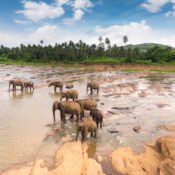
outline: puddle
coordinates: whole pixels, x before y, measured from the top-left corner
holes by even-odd
[[[59,91],[55,94],[53,88],[47,88],[47,81],[54,79],[61,79],[67,82],[73,83],[74,89],[78,90],[80,98],[86,98],[90,97],[95,98],[98,102],[98,107],[104,114],[104,119],[103,128],[98,130],[97,139],[91,138],[88,139],[88,156],[94,158],[97,154],[104,157],[117,148],[123,146],[130,146],[139,152],[142,150],[145,143],[161,135],[167,135],[166,131],[157,130],[157,126],[163,124],[170,124],[175,123],[174,112],[175,114],[175,74],[160,74],[136,73],[128,73],[116,71],[104,72],[84,72],[81,70],[64,70],[61,68],[47,68],[25,67],[9,66],[0,66],[0,70],[1,74],[0,79],[0,163],[0,170],[6,169],[15,165],[40,157],[47,159],[53,156],[59,145],[60,139],[64,136],[75,139],[76,135],[76,131],[75,127],[76,123],[69,120],[69,116],[66,117],[67,122],[63,129],[61,129],[60,122],[59,111],[56,112],[56,126],[52,125],[53,121],[51,108],[54,101],[60,99],[60,95]],[[16,77],[26,79],[32,79],[37,87],[34,92],[22,93],[18,90],[16,93],[8,92],[8,80]],[[100,93],[98,97],[96,94],[89,96],[86,92],[86,82],[91,79],[97,79],[100,83]],[[134,132],[133,128],[137,126],[141,128],[139,133]],[[59,130],[54,130],[55,127]]]

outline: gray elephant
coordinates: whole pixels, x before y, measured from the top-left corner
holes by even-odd
[[[81,132],[82,139],[81,139],[82,141],[86,140],[88,132],[92,133],[91,134],[91,137],[95,136],[94,137],[96,138],[97,129],[97,125],[96,124],[92,119],[92,118],[87,117],[89,118],[84,118],[82,121],[77,124],[77,130],[76,137],[76,141],[78,140],[79,132]]]
[[[56,92],[56,89],[59,88],[60,88],[60,92],[62,92],[63,88],[63,81],[52,81],[54,82],[50,82],[48,86],[49,87],[54,86],[54,92]]]
[[[90,114],[95,122],[96,122],[97,126],[98,129],[98,127],[99,123],[101,128],[102,128],[103,120],[103,115],[101,111],[99,109],[95,108],[91,108],[90,113]]]
[[[96,90],[98,95],[99,93],[99,87],[100,89],[99,84],[97,81],[90,81],[92,82],[88,82],[87,85],[87,94],[89,89],[90,89],[91,95],[93,94],[93,90]]]
[[[31,81],[27,81],[25,82],[24,83],[24,87],[26,91],[27,91],[29,88],[31,92],[32,88],[34,91],[34,83]]]
[[[19,80],[10,80],[9,83],[9,91],[11,87],[12,84],[13,90],[14,91],[16,91],[16,89],[18,86],[21,87],[21,91],[23,91],[24,85],[23,81],[18,79]]]
[[[86,110],[90,111],[92,107],[93,108],[96,108],[97,107],[97,103],[96,100],[92,99],[80,99],[75,101],[78,102],[81,106],[83,110],[82,111],[81,117],[84,117],[84,110]]]
[[[65,115],[66,114],[71,114],[71,115],[73,119],[73,115],[76,115],[77,119],[77,123],[79,120],[79,118],[82,110],[80,105],[76,102],[72,101],[63,101],[61,102],[55,101],[52,106],[53,118],[55,124],[56,119],[55,121],[55,112],[56,110],[60,110],[60,113],[61,121],[65,123],[66,122]]]
[[[76,90],[69,90],[64,92],[63,93],[62,91],[60,100],[61,102],[63,98],[66,98],[66,101],[70,99],[72,99],[74,101],[76,99],[78,99],[78,91]]]

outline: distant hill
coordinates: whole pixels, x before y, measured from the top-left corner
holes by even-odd
[[[125,48],[129,49],[127,48],[135,49],[133,48],[138,48],[142,51],[145,52],[149,49],[156,46],[163,48],[168,48],[172,46],[170,46],[161,44],[151,43],[145,43],[141,44],[135,45],[130,44],[132,45],[126,45]]]

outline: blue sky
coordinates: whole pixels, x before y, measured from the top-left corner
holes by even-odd
[[[104,38],[108,36],[112,43],[117,43],[118,45],[122,45],[122,36],[127,35],[129,39],[129,44],[135,44],[153,42],[167,44],[175,47],[175,0],[0,0],[0,45],[10,46],[16,46],[21,43],[28,44],[37,44],[42,39],[45,44],[53,44],[56,42],[62,42],[71,40],[76,41],[80,40],[80,39],[89,43],[98,43],[98,38],[100,35]]]

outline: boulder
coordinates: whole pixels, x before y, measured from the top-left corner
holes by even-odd
[[[56,153],[54,160],[54,164],[52,169],[49,169],[46,163],[41,159],[34,160],[31,166],[28,166],[20,168],[14,170],[10,170],[3,173],[2,175],[104,175],[100,164],[97,163],[94,159],[88,158],[87,149],[88,148],[87,144],[83,144],[80,142],[66,142],[68,143],[64,143],[61,147]]]
[[[143,153],[139,154],[134,153],[134,152],[131,148],[127,147],[124,148],[120,148],[115,151],[110,155],[110,159],[112,163],[113,167],[118,173],[128,175],[174,175],[175,173],[175,136],[167,136],[159,138],[153,145],[148,145],[148,143],[145,147],[145,151]]]

